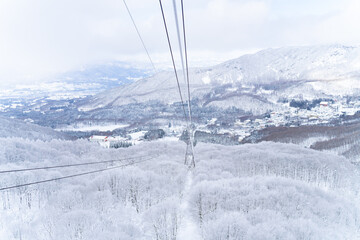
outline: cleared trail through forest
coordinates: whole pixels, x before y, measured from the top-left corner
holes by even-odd
[[[191,189],[193,180],[193,174],[192,170],[189,170],[186,177],[186,181],[185,183],[183,195],[180,206],[180,212],[181,220],[178,237],[179,240],[201,240],[202,238],[199,229],[198,224],[194,221],[189,208],[190,194]]]

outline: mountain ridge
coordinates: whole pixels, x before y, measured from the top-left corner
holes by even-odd
[[[231,92],[246,93],[248,88],[252,89],[256,85],[282,84],[284,83],[300,81],[310,89],[311,87],[317,92],[321,93],[324,88],[322,81],[331,81],[331,85],[339,85],[339,81],[347,85],[351,85],[349,90],[353,90],[353,84],[351,81],[359,82],[360,78],[360,48],[341,45],[330,45],[326,46],[288,47],[274,49],[266,49],[254,54],[248,54],[212,67],[190,69],[190,86],[192,99],[199,99],[204,103],[208,94],[213,91],[215,95],[218,88],[225,88],[226,92]],[[143,103],[149,101],[158,101],[167,104],[179,102],[179,96],[173,72],[169,71],[159,73],[150,77],[139,80],[131,84],[121,86],[99,94],[82,103],[78,108],[83,111],[90,111],[98,108],[127,105],[133,103]],[[184,99],[187,99],[186,90],[186,85],[183,79],[182,74],[179,70],[179,77]],[[334,94],[334,90],[323,94]]]

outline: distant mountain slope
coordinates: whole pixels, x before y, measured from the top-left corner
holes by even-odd
[[[216,101],[215,105],[219,105],[219,101],[225,99],[229,104],[229,96],[240,96],[244,94],[262,95],[271,93],[258,92],[256,87],[261,86],[270,87],[277,91],[276,96],[280,98],[285,90],[295,85],[295,89],[288,90],[293,96],[303,95],[308,98],[333,94],[347,94],[359,91],[360,85],[360,47],[348,47],[340,45],[332,45],[330,46],[290,47],[264,50],[252,55],[246,55],[241,57],[210,68],[194,69],[190,70],[190,78],[192,99],[198,99],[200,104],[208,104],[212,101]],[[79,109],[85,111],[106,107],[126,105],[132,103],[140,103],[154,100],[164,103],[179,102],[179,97],[173,72],[161,72],[151,77],[140,80],[132,84],[116,88],[99,94],[82,104]],[[182,75],[179,70],[181,86],[186,99],[186,86]],[[228,106],[242,106],[234,101]],[[266,105],[272,104],[265,101]],[[295,91],[298,87],[301,91]],[[341,85],[341,91],[338,90]]]
[[[85,98],[113,88],[118,86],[132,83],[151,74],[147,69],[141,68],[120,62],[109,62],[101,64],[85,66],[81,69],[68,72],[58,75],[48,81],[42,82],[35,82],[31,84],[15,85],[7,89],[0,89],[0,116],[19,119],[36,123],[43,126],[57,127],[57,124],[68,124],[73,122],[79,116],[75,103]]]
[[[62,133],[57,132],[50,128],[46,127],[42,127],[38,125],[33,124],[14,119],[0,117],[0,138],[13,138],[11,137],[25,138],[31,140],[37,140],[48,141],[54,139],[69,139],[69,137]]]
[[[351,47],[339,45],[332,45],[328,46],[287,47],[276,49],[269,49],[261,51],[255,54],[243,56],[237,59],[226,62],[215,67],[211,76],[220,81],[228,80],[229,82],[238,81],[249,83],[265,83],[283,80],[334,80],[339,78],[348,77],[359,73],[360,61],[360,47]]]
[[[354,162],[360,162],[360,125],[359,118],[360,114],[353,115],[357,120],[350,121],[341,125],[329,126],[312,126],[286,127],[282,126],[278,127],[271,127],[255,132],[250,136],[244,139],[242,143],[259,142],[268,141],[297,144],[309,148],[322,151],[332,152],[345,157]]]
[[[66,99],[77,98],[96,94],[102,91],[123,85],[132,83],[137,80],[145,77],[149,75],[149,70],[132,67],[131,65],[120,62],[110,62],[108,63],[84,66],[80,69],[67,72],[57,75],[45,82],[23,85],[18,85],[13,88],[5,89],[6,90],[0,89],[0,104],[2,99],[33,99],[42,97],[52,99]]]
[[[67,72],[60,75],[59,78],[64,79],[72,79],[78,81],[83,80],[96,79],[100,81],[106,79],[119,80],[131,77],[132,78],[141,77],[146,75],[147,69],[141,69],[128,63],[123,62],[113,61],[108,63],[88,65],[80,69]]]

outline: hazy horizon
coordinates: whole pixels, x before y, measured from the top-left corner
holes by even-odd
[[[0,85],[31,83],[35,81],[47,80],[59,73],[81,68],[81,66],[117,60],[132,63],[140,63],[149,66],[148,60],[122,1],[109,0],[105,1],[55,1],[37,0],[29,2],[24,0],[17,1],[5,0],[0,2],[0,79]],[[262,49],[279,47],[332,44],[357,45],[360,41],[360,29],[355,23],[359,21],[360,3],[354,0],[309,1],[259,0],[255,1],[245,0],[200,0],[202,1],[184,1],[189,53],[189,62],[192,67],[211,65]],[[158,2],[154,1],[136,0],[127,3],[156,66],[161,69],[171,64],[169,55]],[[177,53],[176,31],[171,1],[164,1],[165,12],[174,47]]]

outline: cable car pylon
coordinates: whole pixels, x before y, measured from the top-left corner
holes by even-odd
[[[188,137],[186,141],[187,147],[186,146],[185,160],[184,164],[190,169],[195,167],[194,150],[194,129],[193,125],[187,128],[187,133]]]
[[[181,1],[182,17],[184,40],[186,68],[186,74],[184,70],[183,54],[181,44],[181,39],[180,35],[178,17],[177,18],[176,2],[177,1],[173,0],[174,11],[175,15],[175,19],[179,44],[180,53],[183,70],[184,78],[188,88],[188,104],[187,102],[188,110],[188,117],[185,110],[183,98],[178,76],[170,39],[163,8],[162,4],[162,0],[159,0],[159,3],[163,21],[166,35],[172,61],[175,76],[178,88],[180,98],[187,127],[186,132],[187,132],[186,143],[187,144],[185,156],[185,164],[189,169],[195,167],[194,152],[194,127],[192,123],[192,116],[191,118],[192,113],[190,103],[190,89],[188,68],[187,53],[186,41],[184,16],[183,1]]]

